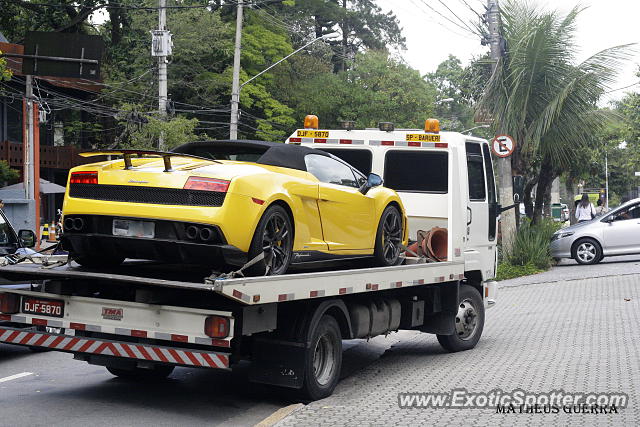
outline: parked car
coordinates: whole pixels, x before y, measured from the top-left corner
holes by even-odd
[[[406,217],[402,201],[395,191],[382,186],[382,179],[376,174],[364,175],[342,160],[326,152],[296,145],[253,141],[215,141],[186,144],[169,153],[131,150],[85,153],[89,155],[120,155],[122,159],[80,166],[71,170],[63,207],[64,221],[63,246],[80,265],[95,267],[120,264],[125,258],[134,258],[207,265],[212,267],[241,266],[263,253],[265,257],[251,268],[253,274],[283,274],[293,264],[370,256],[381,267],[400,263],[400,247],[407,242]]]
[[[35,250],[30,249],[35,246],[36,238],[35,233],[30,230],[21,230],[17,233],[2,210],[0,208],[0,257],[16,254],[19,255],[35,254]],[[30,285],[18,284],[0,277],[0,286],[28,286]]]
[[[594,264],[599,262],[606,256],[611,256],[635,254],[640,254],[640,198],[628,202],[600,217],[559,230],[553,235],[551,243],[551,254],[555,259],[572,258],[581,264]]]

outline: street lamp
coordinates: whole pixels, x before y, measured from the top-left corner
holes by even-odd
[[[231,111],[230,134],[230,139],[237,139],[237,128],[239,116],[239,106],[240,92],[243,87],[255,79],[268,71],[274,67],[312,44],[319,40],[327,40],[334,39],[340,35],[336,33],[330,33],[316,38],[279,60],[246,81],[239,85],[237,92],[232,93],[231,100]]]
[[[476,126],[462,131],[459,133],[464,133],[469,132],[469,135],[471,131],[480,128],[488,128],[491,126],[487,124],[483,124],[483,125]]]

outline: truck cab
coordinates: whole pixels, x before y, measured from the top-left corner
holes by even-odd
[[[419,230],[427,231],[435,227],[447,228],[452,217],[449,209],[464,209],[463,215],[466,219],[466,228],[462,244],[466,276],[477,281],[485,281],[494,278],[497,260],[496,251],[497,218],[499,213],[489,144],[486,140],[453,132],[440,132],[438,120],[426,119],[424,129],[395,129],[392,123],[381,123],[378,128],[358,130],[348,126],[343,129],[319,129],[316,116],[308,116],[305,120],[305,128],[297,130],[287,139],[286,143],[299,144],[323,150],[339,157],[365,174],[374,173],[382,177],[386,186],[393,189],[399,194],[407,213],[410,239],[415,241]],[[463,206],[449,206],[450,192],[460,192]]]

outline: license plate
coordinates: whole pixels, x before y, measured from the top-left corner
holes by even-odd
[[[154,238],[155,234],[155,223],[153,222],[146,221],[128,220],[114,219],[112,231],[115,236],[137,237],[146,238]]]
[[[55,317],[63,317],[64,313],[64,301],[29,297],[24,296],[22,302],[22,309],[23,313],[41,315]]]

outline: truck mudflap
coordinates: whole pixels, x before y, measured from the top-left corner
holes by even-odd
[[[155,344],[123,342],[85,337],[72,336],[0,326],[0,342],[36,347],[48,348],[53,350],[77,354],[99,355],[175,365],[180,366],[225,369],[229,369],[229,355],[225,353],[161,346]]]
[[[485,308],[490,308],[495,306],[497,297],[498,287],[498,283],[494,280],[490,280],[483,282],[483,300]]]

